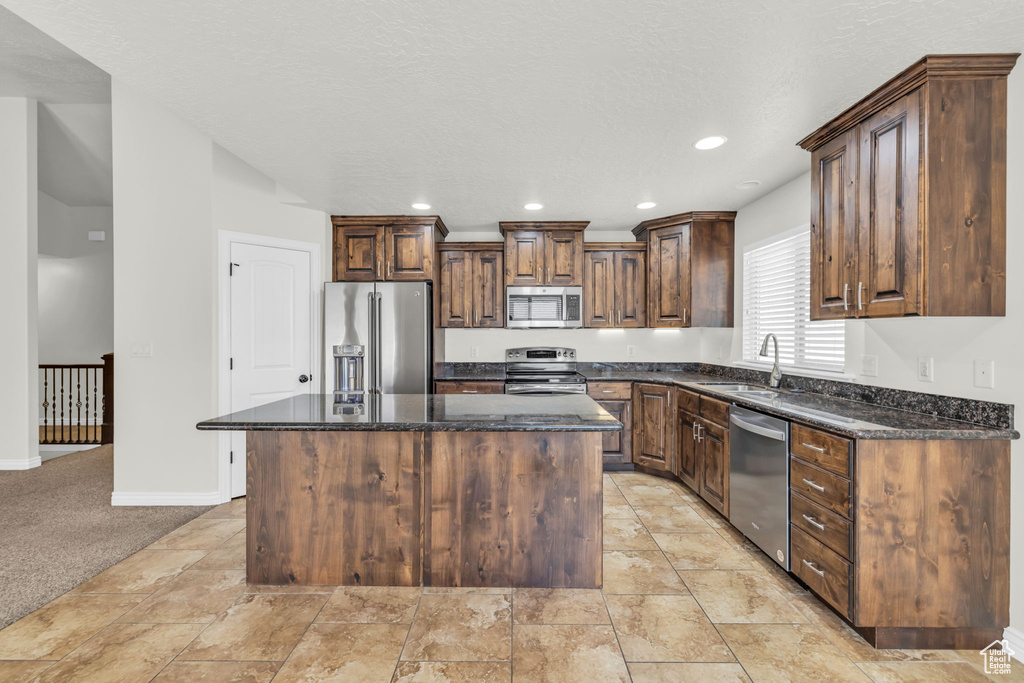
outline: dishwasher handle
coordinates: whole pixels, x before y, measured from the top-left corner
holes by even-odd
[[[765,427],[748,422],[739,418],[734,415],[730,416],[731,423],[744,430],[775,440],[782,441],[786,441],[786,436],[785,432]]]

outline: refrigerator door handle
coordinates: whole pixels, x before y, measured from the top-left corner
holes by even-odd
[[[367,384],[367,393],[374,394],[377,382],[376,378],[377,350],[376,325],[374,301],[375,296],[372,291],[368,295],[369,337],[369,378]]]
[[[382,307],[383,294],[377,292],[376,297],[376,322],[377,328],[376,335],[377,345],[375,351],[377,362],[377,376],[375,390],[376,394],[382,394],[383,373],[381,357],[383,352],[383,344],[382,340],[383,336],[382,323],[383,316]]]

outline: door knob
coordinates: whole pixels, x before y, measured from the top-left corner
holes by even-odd
[[[307,375],[304,374],[300,375],[298,379],[300,383],[304,383],[308,382],[310,378]]]

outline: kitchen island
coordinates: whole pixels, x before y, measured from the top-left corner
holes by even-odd
[[[338,402],[333,394],[298,396],[199,423],[199,430],[247,431],[247,582],[255,584],[600,588],[602,552],[602,434],[623,426],[587,396],[523,397],[500,395],[369,395],[352,402]]]

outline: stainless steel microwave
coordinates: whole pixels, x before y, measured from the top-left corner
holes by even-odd
[[[582,287],[577,286],[561,287],[541,287],[507,286],[506,291],[506,328],[582,328]]]

